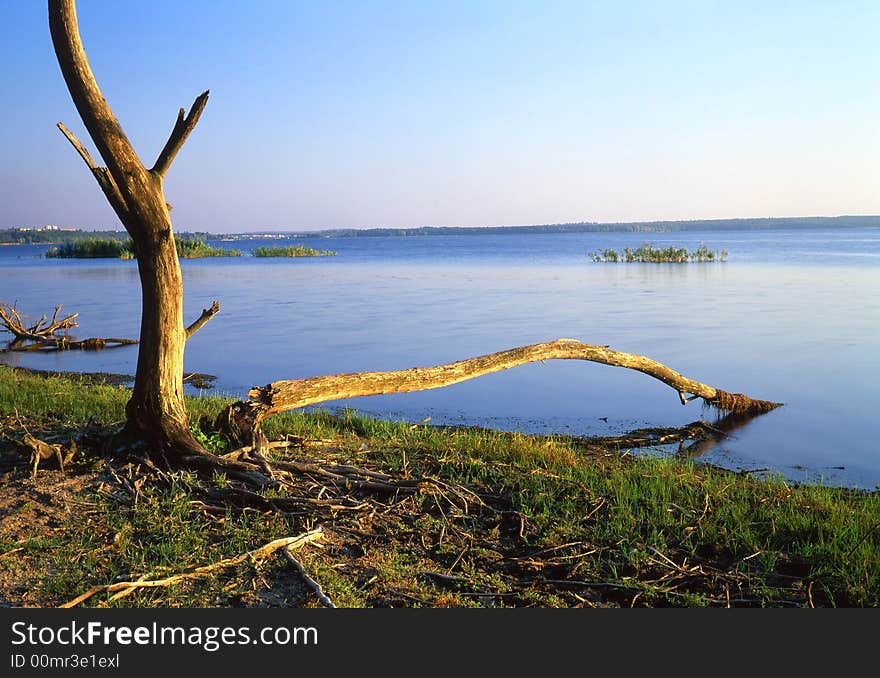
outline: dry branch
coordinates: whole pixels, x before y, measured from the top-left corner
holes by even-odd
[[[120,215],[128,213],[128,208],[125,201],[108,168],[98,166],[82,143],[78,139],[63,123],[59,122],[57,126],[81,157],[91,171],[114,210]]]
[[[205,91],[196,98],[187,116],[185,109],[181,108],[170,136],[151,171],[159,176],[164,177],[175,157],[196,125],[207,103],[209,91]]]
[[[141,578],[136,580],[96,586],[70,601],[59,606],[59,608],[72,608],[99,593],[104,592],[116,593],[114,599],[120,597],[139,588],[154,588],[167,586],[182,581],[202,578],[208,576],[218,569],[236,566],[246,561],[254,561],[268,556],[282,548],[298,548],[308,543],[323,538],[323,530],[319,527],[295,537],[287,537],[275,540],[257,549],[205,566],[183,573],[168,576],[160,579],[148,580]]]
[[[443,387],[524,364],[552,359],[580,360],[637,370],[661,381],[677,391],[683,404],[697,397],[720,410],[755,414],[772,410],[782,404],[752,398],[743,394],[734,394],[688,378],[660,363],[644,356],[616,351],[604,346],[585,344],[573,339],[559,339],[551,342],[534,344],[438,366],[385,372],[370,372],[330,375],[296,380],[278,381],[250,390],[248,395],[251,400],[232,404],[219,417],[218,424],[233,439],[261,444],[260,422],[268,416],[330,400],[382,394],[419,391]]]
[[[44,461],[57,460],[60,470],[64,471],[65,463],[69,463],[73,458],[76,452],[76,444],[72,440],[67,450],[63,444],[51,444],[36,438],[27,431],[19,444],[30,453],[31,477],[36,477],[40,463]]]
[[[203,309],[202,314],[192,323],[185,329],[186,337],[188,339],[218,313],[220,309],[219,303],[216,299],[208,309]]]
[[[323,591],[319,583],[307,574],[301,563],[293,556],[289,547],[285,546],[282,550],[283,554],[288,561],[298,572],[305,582],[316,594],[321,603],[328,608],[336,608],[336,606],[328,596]]]
[[[73,313],[59,320],[58,318],[62,305],[57,305],[50,321],[43,315],[34,325],[27,327],[21,315],[15,306],[0,301],[0,326],[14,335],[15,339],[14,343],[28,340],[35,341],[41,341],[52,338],[60,332],[66,332],[73,327],[79,326],[77,322],[78,313]]]
[[[0,301],[0,328],[5,329],[14,335],[14,340],[9,345],[7,350],[19,352],[49,352],[71,350],[96,350],[140,343],[136,340],[120,338],[90,338],[79,340],[72,340],[66,334],[72,327],[77,327],[78,312],[62,318],[58,318],[62,305],[56,307],[51,319],[47,319],[45,314],[33,325],[27,328],[21,315],[15,307]],[[58,336],[58,332],[66,332],[64,336]]]

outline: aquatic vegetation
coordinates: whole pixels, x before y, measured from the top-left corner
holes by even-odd
[[[636,248],[625,247],[621,253],[614,249],[608,249],[587,253],[592,261],[606,263],[670,263],[711,262],[726,261],[728,254],[726,250],[710,250],[706,245],[701,243],[697,249],[690,251],[685,248],[670,246],[663,248],[658,248],[651,246],[647,243],[643,243],[640,247]]]
[[[239,250],[220,248],[207,245],[202,239],[177,239],[175,243],[178,255],[181,258],[227,257],[234,256],[240,256],[243,254]]]
[[[81,241],[65,243],[59,246],[50,247],[45,254],[46,258],[115,258],[127,260],[134,259],[135,255],[131,239],[97,238],[92,238]],[[241,256],[241,252],[237,250],[218,248],[207,245],[203,240],[182,238],[175,241],[177,251],[179,258],[193,258],[227,256]]]
[[[295,246],[277,247],[262,246],[253,250],[253,257],[302,257],[325,256],[335,256],[338,252],[330,250],[318,250],[300,245]]]
[[[126,240],[107,238],[90,238],[77,242],[71,242],[49,248],[45,254],[45,258],[107,258],[134,259],[134,254],[131,240]]]

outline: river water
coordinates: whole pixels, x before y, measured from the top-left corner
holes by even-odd
[[[753,397],[784,402],[784,406],[737,429],[700,459],[733,469],[769,469],[794,480],[874,489],[880,482],[880,451],[875,432],[880,371],[880,228],[654,233],[514,234],[403,237],[297,238],[295,243],[339,252],[336,257],[301,259],[220,258],[182,261],[186,317],[193,319],[216,298],[222,312],[192,338],[187,349],[186,370],[218,375],[213,393],[241,396],[253,385],[320,374],[426,366],[565,336],[651,357],[696,380]],[[374,416],[442,424],[479,425],[507,430],[578,435],[616,434],[644,426],[674,426],[714,416],[694,402],[683,408],[674,390],[638,372],[575,361],[553,361],[525,366],[429,392],[380,396],[325,404],[326,408],[349,407]],[[79,336],[138,337],[140,296],[135,262],[113,260],[48,260],[41,256],[46,246],[0,246],[0,298],[37,317],[59,305],[80,315]],[[660,247],[669,245],[728,250],[727,262],[699,264],[609,264],[592,262],[586,253],[608,247],[636,247],[645,242]],[[0,356],[5,363],[41,369],[134,373],[137,346],[92,353]],[[266,240],[215,243],[248,251]]]

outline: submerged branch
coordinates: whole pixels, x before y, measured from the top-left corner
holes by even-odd
[[[71,314],[59,320],[58,318],[62,305],[57,305],[50,321],[43,315],[34,325],[27,327],[21,315],[15,306],[0,302],[0,327],[13,334],[17,342],[28,340],[35,341],[41,341],[52,338],[59,332],[66,331],[78,325],[76,321],[78,313]]]
[[[23,318],[15,306],[0,302],[0,329],[4,329],[14,335],[14,339],[5,350],[15,352],[49,352],[71,350],[97,350],[127,345],[138,344],[137,340],[121,338],[89,338],[81,340],[73,340],[65,334],[72,328],[78,326],[77,320],[78,313],[74,313],[58,319],[62,305],[58,305],[50,320],[44,315],[33,325],[29,327],[25,325]],[[64,332],[65,336],[59,336],[59,332]]]

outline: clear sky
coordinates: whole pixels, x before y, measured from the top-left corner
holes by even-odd
[[[105,95],[145,163],[151,165],[169,133],[178,109],[207,88],[212,95],[201,121],[169,173],[165,188],[177,229],[222,232],[343,227],[446,225],[506,225],[566,222],[856,214],[880,214],[880,1],[714,2],[460,1],[416,2],[316,0],[78,0],[80,28],[90,61]],[[2,76],[0,142],[0,227],[56,224],[96,229],[119,225],[89,171],[53,125],[62,120],[84,141],[88,138],[68,95],[52,49],[44,0],[0,0]]]

